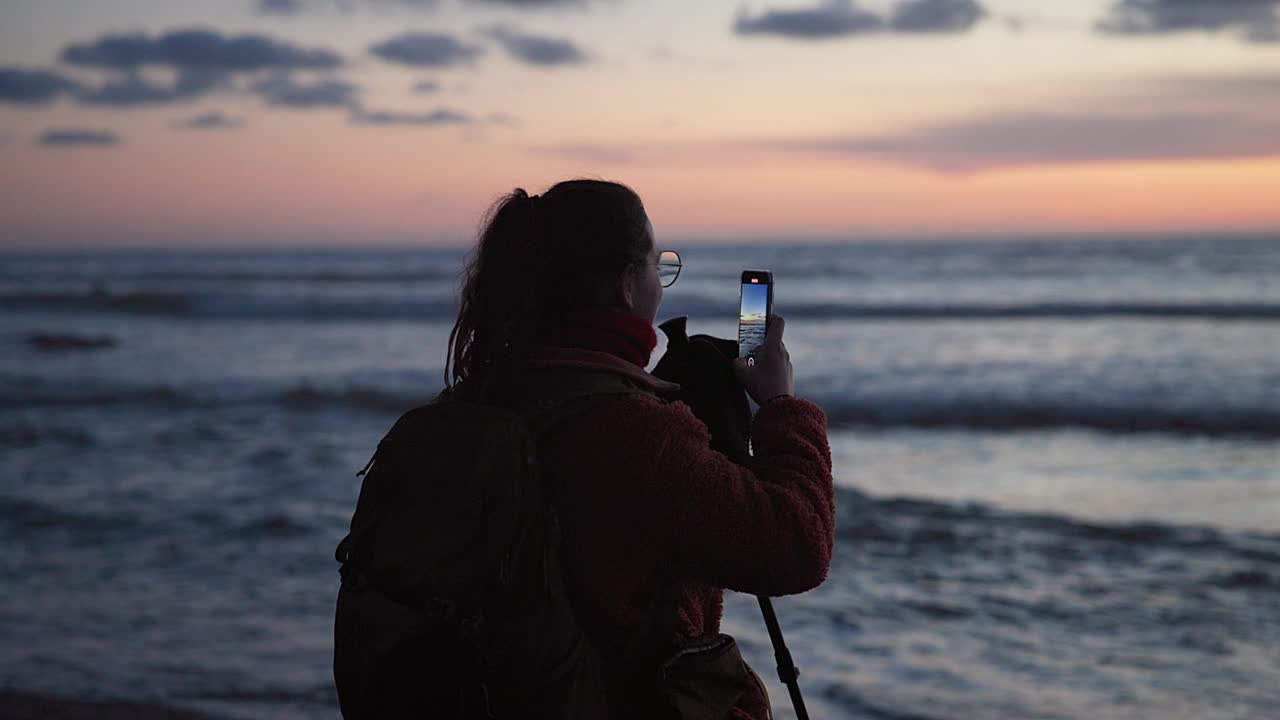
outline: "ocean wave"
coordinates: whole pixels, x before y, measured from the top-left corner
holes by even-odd
[[[377,412],[402,412],[413,405],[414,401],[401,394],[374,388],[357,386],[327,390],[305,385],[288,389],[272,396],[273,401],[287,408],[299,411],[321,409],[335,406],[348,409],[367,410]],[[431,398],[427,397],[416,401],[420,404]]]
[[[997,545],[1056,561],[1083,561],[1089,558],[1125,562],[1133,560],[1133,550],[1151,553],[1174,550],[1186,559],[1206,554],[1221,556],[1234,566],[1217,566],[1207,581],[1219,586],[1246,588],[1280,588],[1280,534],[1234,532],[1207,526],[1174,524],[1150,521],[1098,522],[1058,514],[1012,510],[975,502],[951,502],[909,497],[874,497],[849,487],[837,487],[837,541],[868,546],[890,546],[908,554],[956,555],[975,554],[996,559],[1003,556]],[[949,613],[936,607],[919,607],[921,614]]]
[[[1153,432],[1196,435],[1247,435],[1268,438],[1280,437],[1280,409],[1264,407],[1170,407],[1141,402],[1113,405],[994,400],[982,398],[939,399],[923,396],[853,400],[846,398],[811,398],[827,411],[830,426],[837,427],[963,429],[986,431],[1007,431],[1079,428],[1111,433],[1144,433]]]
[[[332,297],[313,297],[228,295],[158,291],[130,292],[31,292],[0,295],[0,309],[118,314],[184,318],[317,321],[355,319],[368,320],[438,320],[455,317],[456,312],[454,304],[420,299],[391,300]]]
[[[0,385],[0,409],[100,407],[129,406],[175,408],[216,404],[217,399],[188,393],[168,385],[120,386],[97,387],[85,385],[59,384],[41,378],[6,378]]]
[[[909,497],[873,497],[856,490],[840,487],[836,506],[842,511],[840,534],[851,539],[905,539],[903,533],[931,545],[963,544],[969,540],[956,534],[959,527],[967,523],[989,527],[1000,526],[1055,536],[1066,542],[1092,542],[1151,547],[1161,546],[1192,550],[1221,547],[1232,536],[1239,541],[1235,548],[1241,559],[1257,563],[1259,552],[1280,551],[1280,537],[1263,534],[1229,533],[1210,527],[1191,525],[1178,525],[1146,521],[1103,523],[1083,520],[1060,514],[1007,510],[977,502],[948,502]],[[881,526],[875,531],[877,522],[892,518],[897,526]],[[1280,566],[1280,554],[1270,560]]]
[[[110,517],[69,511],[53,505],[22,498],[8,497],[0,497],[0,527],[22,532],[50,529],[70,529],[84,531],[102,531],[115,528],[132,522],[133,518],[124,516]]]
[[[178,697],[186,699],[241,703],[277,703],[281,704],[312,703],[316,705],[338,707],[336,690],[331,683],[308,687],[258,687],[254,688],[236,687],[179,693]]]
[[[0,294],[0,309],[69,313],[80,313],[227,320],[269,320],[315,322],[350,320],[385,321],[450,321],[456,318],[457,306],[453,299],[443,300],[420,296],[392,297],[385,296],[357,297],[318,294],[300,295],[260,295],[189,291],[149,291],[91,291],[87,292],[43,291]]]
[[[445,300],[419,296],[399,298],[387,296],[353,297],[319,294],[292,296],[159,291],[96,291],[82,292],[47,291],[0,294],[0,308],[23,310],[83,312],[230,319],[272,319],[314,321],[355,319],[372,320],[452,320],[458,308],[453,297]],[[946,304],[836,303],[792,302],[778,311],[790,318],[892,321],[1052,320],[1131,318],[1270,322],[1280,320],[1280,305],[1271,303],[1225,302],[1132,302],[1086,303],[1079,302],[1003,304],[961,303]],[[733,300],[700,296],[672,297],[664,306],[663,318],[684,315],[692,317],[735,317],[738,310]]]
[[[788,305],[784,315],[797,317],[855,319],[919,320],[1050,319],[1127,318],[1238,320],[1280,320],[1280,304],[1222,302],[1216,303],[1142,302],[1116,302],[1110,303],[945,304],[877,304],[855,305],[833,303]]]
[[[33,425],[26,422],[19,422],[0,426],[0,447],[15,448],[26,448],[49,444],[59,444],[79,448],[94,446],[95,438],[93,434],[82,428]]]
[[[1162,406],[1138,397],[1112,405],[1042,401],[993,400],[986,396],[939,399],[926,393],[918,395],[851,399],[848,395],[808,396],[826,411],[829,426],[835,429],[946,429],[1005,432],[1080,428],[1107,433],[1165,433],[1181,435],[1242,436],[1270,439],[1280,437],[1280,409],[1267,407],[1232,407]],[[35,377],[0,378],[0,408],[71,407],[135,407],[172,409],[252,405],[270,405],[298,412],[341,410],[394,414],[431,400],[441,389],[440,385],[403,380],[394,386],[338,381],[326,384],[305,382],[283,387],[262,385],[180,388],[165,384],[129,386],[99,386],[59,383]]]
[[[1236,570],[1229,572],[1216,574],[1206,580],[1207,583],[1216,587],[1229,590],[1240,589],[1264,589],[1274,587],[1280,587],[1280,574],[1271,574],[1256,570]]]
[[[911,711],[896,709],[885,704],[873,702],[861,692],[847,685],[831,684],[820,688],[823,699],[839,707],[845,717],[863,720],[939,720],[938,716],[926,715]]]
[[[82,351],[108,349],[117,347],[117,340],[109,335],[87,335],[72,333],[32,332],[27,335],[27,341],[28,345],[38,350],[46,352]]]
[[[1258,563],[1258,552],[1280,553],[1280,536],[1162,522],[1101,522],[1049,513],[1024,512],[980,503],[877,496],[838,486],[836,546],[829,575],[823,585],[787,606],[788,633],[807,638],[841,636],[820,656],[829,674],[811,673],[808,687],[841,717],[910,718],[979,716],[992,706],[987,698],[969,704],[973,686],[1003,673],[1028,682],[1027,703],[1008,713],[1012,717],[1036,716],[1036,688],[1059,677],[1062,652],[1088,658],[1080,667],[1097,666],[1101,683],[1117,669],[1163,678],[1180,666],[1195,674],[1219,659],[1246,652],[1250,657],[1275,644],[1275,612],[1242,613],[1239,608],[1275,608],[1280,586],[1280,565]],[[880,686],[866,698],[860,685],[846,682],[849,667],[860,676],[903,674],[901,686]],[[934,697],[952,695],[946,703],[915,701],[926,682]],[[1092,717],[1087,711],[1069,717]]]
[[[47,270],[27,268],[8,272],[0,271],[0,279],[30,280],[81,280],[93,283],[114,282],[159,282],[212,284],[217,283],[250,283],[257,282],[330,284],[435,282],[459,277],[462,269],[439,269],[431,268],[409,269],[332,270],[280,269],[188,269],[147,269],[115,271],[105,280],[101,269],[95,266],[82,267],[59,267]]]
[[[289,410],[309,412],[326,409],[356,410],[387,413],[398,413],[428,401],[439,392],[439,388],[429,392],[404,391],[358,384],[341,384],[327,387],[302,383],[282,388],[253,384],[218,387],[196,387],[181,389],[168,384],[138,385],[108,385],[64,384],[32,376],[13,376],[0,379],[0,409],[17,408],[123,407],[177,409],[261,405],[272,405]],[[15,437],[21,439],[23,434],[15,432]]]
[[[67,311],[71,310],[184,316],[192,313],[195,299],[188,294],[156,291],[146,291],[115,293],[105,292],[66,292],[43,291],[0,294],[0,307],[11,309],[60,310]]]

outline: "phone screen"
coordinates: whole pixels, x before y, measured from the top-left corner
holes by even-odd
[[[743,271],[742,277],[738,344],[739,348],[738,357],[753,358],[765,339],[768,317],[771,312],[772,298],[772,274],[767,271],[749,271]]]

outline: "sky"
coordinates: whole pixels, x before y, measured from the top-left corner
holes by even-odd
[[[1061,235],[1267,232],[1280,229],[1280,0],[396,0],[0,0],[0,248],[469,245],[489,204],[517,186],[538,193],[560,180],[584,176],[623,181],[639,191],[659,237],[694,243]]]
[[[741,296],[740,319],[744,321],[763,321],[767,313],[768,287],[762,284],[756,285],[743,283],[741,287]]]

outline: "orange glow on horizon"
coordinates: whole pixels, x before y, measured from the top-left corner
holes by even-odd
[[[47,103],[0,103],[0,246],[470,244],[489,204],[517,186],[538,193],[560,180],[584,176],[625,181],[641,194],[659,236],[677,242],[895,236],[1280,230],[1280,161],[1265,132],[1280,120],[1259,94],[1274,86],[1273,56],[1224,35],[1124,41],[1087,32],[1091,10],[1074,8],[1081,31],[1009,33],[992,21],[967,34],[904,38],[885,35],[809,43],[735,37],[725,8],[657,0],[650,6],[618,5],[616,15],[568,12],[556,19],[593,60],[562,68],[531,67],[494,48],[474,66],[430,68],[383,62],[369,53],[370,44],[404,31],[404,17],[357,14],[268,23],[246,10],[155,3],[151,33],[204,21],[219,32],[260,32],[298,47],[334,49],[350,62],[332,76],[356,88],[366,108],[411,117],[447,107],[472,119],[461,125],[380,125],[355,123],[349,107],[272,107],[242,89],[186,101],[111,107],[78,102],[66,93]],[[95,25],[31,4],[30,18],[49,17],[41,44],[15,34],[1,67],[45,68],[75,75],[58,57],[66,43],[96,39],[120,25],[106,6],[89,13]],[[1001,119],[1068,116],[1061,144],[1032,123],[1016,150],[1002,155]],[[119,146],[43,148],[41,134],[62,127],[117,132]],[[456,3],[433,16],[443,30],[476,44],[474,9]],[[211,110],[244,120],[235,130],[183,131],[174,122]],[[945,172],[927,167],[933,147],[956,153],[960,167],[991,166],[976,173]],[[1216,153],[1244,157],[1067,163],[1069,159]],[[1141,121],[1117,139],[1090,119],[1111,112]],[[1250,132],[1247,139],[1185,121],[1222,114]],[[810,137],[829,150],[778,150]],[[1134,150],[1149,122],[1163,140]],[[1010,164],[1028,157],[1064,158],[1062,164]],[[439,90],[417,95],[412,86],[425,79]],[[972,132],[988,142],[975,150],[966,144]],[[534,31],[539,15],[516,15]],[[607,31],[627,42],[600,43]]]

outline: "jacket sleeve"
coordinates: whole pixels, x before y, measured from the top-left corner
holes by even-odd
[[[634,525],[638,536],[665,555],[659,561],[682,577],[746,593],[775,596],[803,592],[819,585],[828,574],[834,539],[834,495],[826,415],[818,405],[804,398],[779,398],[763,405],[752,420],[753,461],[741,466],[710,447],[710,435],[705,425],[682,403],[673,403],[637,419],[653,450],[646,478],[636,478],[644,495],[636,507],[653,515]]]

